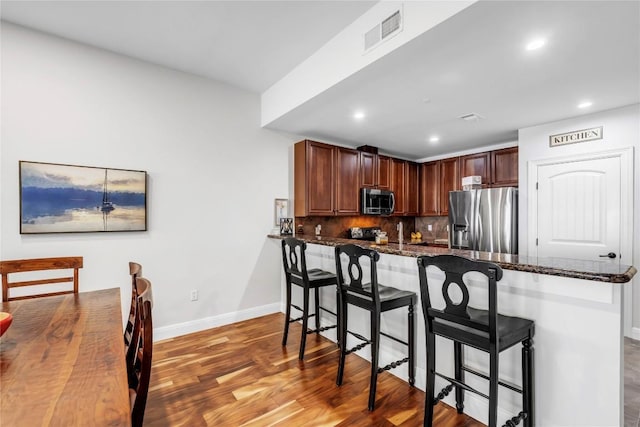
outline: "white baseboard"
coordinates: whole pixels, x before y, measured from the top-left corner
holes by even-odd
[[[182,323],[156,328],[154,328],[154,342],[217,327],[278,312],[280,312],[280,302],[248,309],[190,321]]]
[[[631,337],[632,339],[640,341],[640,328],[638,327],[633,327],[631,331]]]

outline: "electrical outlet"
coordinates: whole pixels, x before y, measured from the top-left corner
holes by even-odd
[[[198,291],[196,290],[191,290],[190,297],[191,301],[197,301],[198,299]]]
[[[427,228],[429,232],[430,231],[431,233],[432,229],[432,224],[428,224]]]

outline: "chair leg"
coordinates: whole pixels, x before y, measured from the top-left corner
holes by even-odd
[[[340,310],[341,305],[340,300],[340,294],[339,290],[336,290],[336,311],[335,309],[336,317],[336,342],[338,346],[339,347],[340,347],[341,337],[342,332],[341,331],[341,314]]]
[[[303,312],[302,327],[300,347],[299,354],[299,360],[304,360],[304,355],[306,343],[306,339],[308,326],[309,308],[309,288],[304,286],[303,291]]]
[[[427,331],[426,338],[426,346],[427,362],[426,367],[427,375],[426,380],[425,399],[424,422],[424,427],[432,427],[433,422],[434,406],[433,404],[435,396],[435,362],[436,358],[435,347],[435,335]]]
[[[464,352],[462,343],[454,341],[454,361],[455,379],[460,382],[464,383],[464,372],[462,368],[464,360]],[[456,386],[456,408],[458,413],[462,414],[464,410],[464,389],[460,387]]]
[[[319,288],[316,287],[314,290],[315,310],[315,327],[316,331],[319,331],[320,327],[320,301]]]
[[[283,336],[282,342],[282,346],[286,346],[288,335],[289,325],[291,310],[291,285],[287,280],[286,287],[286,301],[285,318]]]
[[[380,323],[380,314],[372,311],[371,314],[371,355],[371,369],[370,386],[368,407],[369,411],[373,411],[375,406],[375,397],[377,385],[379,351]]]
[[[415,361],[415,330],[414,307],[411,303],[408,308],[408,359],[409,367],[408,365],[409,380],[409,384],[414,387],[415,384],[415,368],[416,370]]]
[[[534,353],[533,342],[532,338],[527,340],[523,341],[522,356],[523,393],[523,410],[527,415],[523,423],[524,427],[532,427],[535,425],[534,406],[535,387],[534,386]]]
[[[339,326],[339,333],[338,331],[339,339],[339,353],[340,351],[338,370],[336,381],[337,386],[341,386],[343,381],[343,377],[346,353],[347,335],[348,315],[348,311],[346,303],[340,295],[339,297],[338,305]]]
[[[494,345],[490,352],[490,371],[489,378],[490,376],[489,385],[489,420],[488,427],[497,427],[497,419],[498,385],[498,368],[499,354]]]

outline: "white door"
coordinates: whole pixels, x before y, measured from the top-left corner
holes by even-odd
[[[621,194],[621,160],[619,156],[543,165],[538,165],[537,216],[537,255],[543,257],[556,257],[619,262],[620,254]]]

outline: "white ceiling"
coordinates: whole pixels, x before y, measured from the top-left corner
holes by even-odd
[[[410,158],[421,158],[517,140],[517,129],[640,102],[640,1],[480,1],[269,124],[273,128],[308,137],[353,145],[374,145],[386,152]],[[257,1],[253,2],[127,1],[38,1],[1,1],[1,19],[183,71],[201,75],[261,93],[305,59],[375,3],[359,1]],[[548,43],[536,52],[523,49],[532,37],[545,37]],[[464,122],[457,117],[474,111],[484,118],[476,122]],[[368,117],[358,122],[350,117],[356,108],[364,110]],[[580,111],[577,104],[587,98],[594,106]],[[431,134],[441,137],[437,144],[427,142]]]

